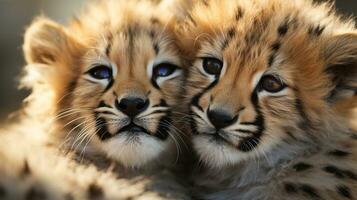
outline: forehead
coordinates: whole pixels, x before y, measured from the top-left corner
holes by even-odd
[[[85,13],[72,23],[71,27],[78,37],[89,49],[87,55],[90,59],[97,58],[109,58],[114,62],[120,64],[131,64],[142,61],[147,61],[151,58],[155,57],[165,57],[170,59],[173,64],[179,64],[174,41],[174,35],[169,24],[170,17],[163,18],[162,16],[157,14],[158,10],[157,6],[144,2],[139,3],[134,1],[128,2],[119,0],[117,1],[106,1],[88,8]]]
[[[306,3],[307,1],[298,1],[294,0],[288,3],[281,1],[274,0],[270,1],[257,0],[251,1],[220,1],[212,0],[203,5],[199,5],[193,10],[192,19],[192,27],[199,45],[198,50],[199,56],[211,55],[225,61],[228,67],[233,65],[237,68],[269,68],[273,66],[277,66],[277,62],[287,60],[297,63],[309,61],[314,62],[318,57],[318,45],[324,40],[325,36],[332,33],[332,19],[326,5],[319,6],[314,6]],[[305,55],[305,61],[302,60]],[[304,3],[307,5],[299,5]]]

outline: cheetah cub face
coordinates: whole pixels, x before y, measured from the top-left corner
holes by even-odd
[[[270,1],[248,1],[212,0],[199,3],[192,9],[191,16],[183,26],[184,46],[193,62],[188,76],[187,91],[192,118],[191,126],[194,133],[193,145],[202,161],[213,167],[220,167],[236,164],[244,160],[263,156],[275,148],[292,141],[317,139],[330,130],[340,122],[338,114],[333,112],[333,106],[338,99],[355,94],[356,90],[357,70],[357,34],[352,23],[342,23],[324,6],[313,8],[321,15],[316,15],[317,19],[304,15],[302,1],[294,1],[291,5],[282,0]]]
[[[146,2],[106,1],[91,6],[77,19],[72,21],[68,27],[64,27],[47,19],[41,18],[35,21],[27,31],[24,46],[29,72],[41,69],[41,77],[51,88],[54,98],[55,113],[59,116],[56,121],[59,128],[63,130],[65,139],[72,138],[71,146],[88,145],[129,167],[139,167],[153,160],[169,147],[172,137],[176,137],[176,133],[172,126],[172,107],[177,104],[177,97],[180,93],[183,79],[183,70],[175,41],[175,36],[171,34],[170,15],[161,10],[160,6]]]

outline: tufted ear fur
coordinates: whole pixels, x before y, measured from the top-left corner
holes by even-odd
[[[27,30],[25,34],[24,49],[25,57],[28,64],[34,63],[51,65],[57,63],[70,61],[72,57],[78,53],[79,44],[66,32],[65,28],[58,24],[48,19],[44,18],[38,18]]]
[[[334,103],[338,100],[348,97],[355,96],[357,93],[357,33],[348,33],[335,36],[328,41],[324,49],[324,57],[326,61],[327,65],[326,71],[330,75],[332,82],[332,89],[329,94],[328,99],[329,102]]]
[[[21,86],[30,88],[36,91],[39,84],[47,87],[48,86],[55,95],[55,98],[59,98],[68,92],[68,91],[80,74],[80,60],[84,47],[81,43],[68,33],[66,28],[48,19],[42,17],[35,20],[26,31],[23,48],[27,65],[25,68],[25,75],[21,81]]]

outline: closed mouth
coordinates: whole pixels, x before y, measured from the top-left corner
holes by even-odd
[[[144,133],[148,134],[150,135],[146,129],[133,123],[132,121],[129,125],[127,125],[118,131],[117,134],[119,134],[123,132],[127,132],[135,134]]]
[[[230,143],[224,136],[223,137],[220,133],[216,132],[213,134],[206,134],[210,136],[211,136],[211,140],[215,141],[216,142],[222,142],[230,144]]]

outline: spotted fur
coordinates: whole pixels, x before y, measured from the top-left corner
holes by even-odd
[[[209,199],[357,199],[356,171],[357,167],[356,131],[350,125],[350,112],[355,105],[357,86],[357,32],[353,20],[343,18],[336,14],[331,3],[315,3],[309,0],[295,0],[287,2],[283,0],[208,0],[197,2],[186,21],[180,28],[183,36],[182,44],[192,62],[188,76],[186,96],[192,116],[193,144],[201,163],[205,166],[202,173],[193,173],[199,198]],[[208,60],[222,66],[220,73],[213,74],[205,69]],[[272,84],[263,85],[263,80],[268,76],[275,78]],[[282,88],[276,91],[265,89],[277,84]]]

